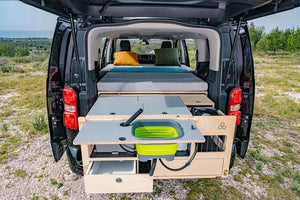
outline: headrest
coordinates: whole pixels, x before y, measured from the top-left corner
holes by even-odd
[[[163,41],[161,45],[161,48],[172,48],[172,43],[169,41]]]
[[[131,49],[130,42],[127,40],[121,40],[120,45],[120,51],[131,51]]]

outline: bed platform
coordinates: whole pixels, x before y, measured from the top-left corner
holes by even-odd
[[[120,66],[114,67],[110,65],[104,68],[104,69],[108,68],[109,70],[104,76],[97,84],[98,92],[137,92],[135,91],[143,92],[178,92],[182,91],[187,92],[200,92],[207,91],[209,85],[204,81],[196,76],[185,68],[177,66],[156,66],[152,65],[134,66]]]

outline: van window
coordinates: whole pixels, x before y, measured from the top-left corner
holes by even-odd
[[[140,54],[154,54],[154,49],[160,49],[162,44],[162,42],[167,41],[171,42],[173,45],[173,42],[169,40],[152,39],[148,40],[132,39],[117,39],[116,44],[116,52],[120,51],[120,44],[122,40],[128,40],[130,44],[131,47],[131,51]]]
[[[196,49],[195,40],[193,39],[186,39],[185,42],[186,40],[186,44],[188,49],[188,53],[190,68],[195,69],[196,69]]]

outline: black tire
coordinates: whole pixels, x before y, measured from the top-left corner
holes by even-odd
[[[80,146],[67,146],[67,147],[66,151],[69,164],[70,170],[74,173],[81,175],[83,174],[83,168],[82,161],[81,150]]]
[[[236,147],[235,143],[233,143],[232,148],[231,156],[229,169],[231,169],[233,166],[235,161],[236,153]]]

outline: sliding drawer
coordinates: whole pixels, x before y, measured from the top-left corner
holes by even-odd
[[[148,175],[150,174],[136,174],[136,161],[94,161],[96,162],[91,162],[88,170],[84,177],[85,186],[86,190],[86,193],[128,193],[135,192],[133,193],[144,192],[153,192],[153,178]]]

